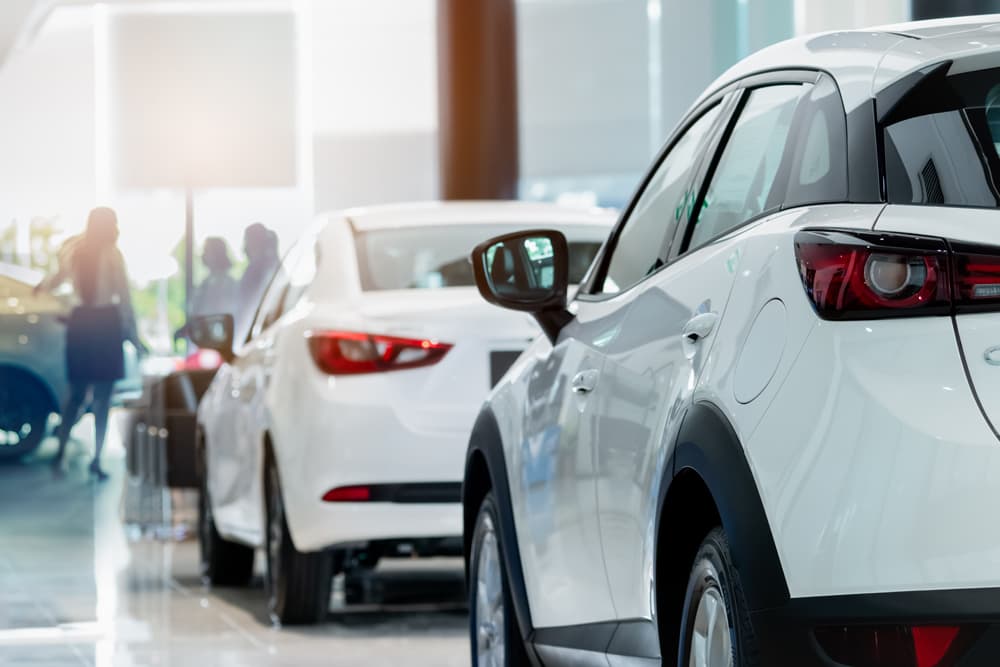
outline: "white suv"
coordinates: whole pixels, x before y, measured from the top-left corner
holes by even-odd
[[[768,48],[735,66],[702,95],[671,137],[572,302],[567,305],[565,242],[557,232],[541,230],[492,239],[473,251],[478,284],[487,301],[534,314],[547,333],[522,356],[491,394],[470,437],[463,494],[474,664],[753,666],[958,667],[996,664],[1000,649],[1000,457],[1000,17],[980,17],[806,37]],[[540,273],[527,261],[531,248],[552,247],[555,271]],[[492,270],[499,256],[518,260],[513,278]]]

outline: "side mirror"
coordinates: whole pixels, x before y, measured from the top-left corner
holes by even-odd
[[[482,296],[489,302],[504,308],[532,313],[550,340],[555,342],[561,329],[573,318],[566,309],[568,285],[569,254],[567,241],[561,232],[553,230],[530,230],[493,238],[477,246],[472,252],[472,262],[477,286]]]
[[[219,352],[223,359],[227,362],[231,361],[233,357],[234,317],[230,314],[221,314],[217,315],[197,316],[191,318],[188,323],[188,329],[189,337],[194,344],[200,348],[209,349]]]

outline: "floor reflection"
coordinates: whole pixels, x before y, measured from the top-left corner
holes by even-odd
[[[462,604],[460,563],[454,561],[388,562],[374,573],[375,587],[385,593],[381,601],[357,607],[334,603],[328,622],[318,627],[278,629],[268,623],[260,581],[251,589],[206,590],[197,576],[197,543],[191,542],[130,541],[120,518],[124,467],[121,446],[110,442],[106,467],[113,477],[101,484],[87,477],[88,450],[84,441],[78,445],[67,476],[55,480],[44,460],[51,452],[51,442],[32,462],[0,467],[0,647],[0,666],[27,665],[42,667],[60,665],[120,666],[209,665],[239,666],[276,665],[468,665],[467,620]]]

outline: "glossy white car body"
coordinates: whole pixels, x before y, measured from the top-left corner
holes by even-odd
[[[805,37],[764,49],[730,69],[695,103],[681,130],[713,104],[737,96],[712,149],[725,145],[751,94],[772,86],[833,80],[839,93],[851,155],[844,157],[850,196],[795,203],[739,221],[702,245],[686,246],[691,230],[678,232],[663,265],[621,292],[600,291],[600,280],[614,258],[616,234],[637,213],[627,208],[593,273],[569,308],[574,317],[555,340],[537,339],[491,394],[470,443],[465,495],[467,552],[479,502],[491,486],[501,508],[500,535],[521,633],[534,663],[576,664],[676,664],[676,631],[691,559],[675,572],[662,564],[671,550],[684,554],[713,528],[692,537],[677,527],[702,512],[715,516],[726,532],[743,581],[763,665],[822,664],[807,636],[817,627],[869,623],[996,622],[1000,606],[1000,525],[993,515],[1000,501],[1000,315],[995,307],[908,317],[831,320],[820,316],[804,286],[795,244],[804,229],[928,237],[958,253],[959,242],[1000,249],[1000,212],[997,205],[959,208],[940,204],[971,195],[977,184],[965,171],[989,175],[984,158],[963,164],[936,153],[925,157],[938,180],[910,184],[940,191],[921,205],[905,205],[880,189],[875,135],[911,118],[894,105],[920,81],[1000,68],[1000,16],[912,24]],[[695,171],[694,191],[717,175],[713,163]],[[679,509],[670,502],[694,476],[700,479]],[[680,601],[665,592],[667,576],[682,578]],[[968,136],[950,136],[944,119],[936,126],[948,148]],[[723,435],[737,443],[731,451],[717,446]],[[978,656],[997,649],[983,638]]]
[[[531,318],[483,304],[474,287],[363,291],[355,242],[359,234],[464,230],[475,240],[484,229],[512,231],[532,227],[554,227],[574,238],[599,245],[614,220],[609,211],[570,209],[549,205],[497,202],[383,206],[324,215],[293,248],[265,296],[249,339],[236,350],[235,360],[222,366],[199,406],[198,420],[204,437],[209,489],[215,524],[223,538],[259,548],[264,545],[265,519],[262,470],[267,446],[271,448],[280,476],[288,526],[296,548],[304,553],[377,540],[458,537],[461,533],[461,510],[457,495],[468,432],[490,386],[490,352],[523,350],[539,331]],[[445,342],[454,345],[438,363],[428,367],[368,374],[332,376],[320,370],[310,354],[307,335],[329,329]],[[322,498],[331,488],[387,484],[442,483],[455,489],[452,502],[324,502]],[[462,247],[460,258],[465,262],[472,245]],[[281,297],[287,284],[297,297]]]

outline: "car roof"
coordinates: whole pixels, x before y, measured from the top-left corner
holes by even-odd
[[[988,54],[1000,51],[1000,14],[903,23],[856,30],[820,33],[793,38],[765,48],[740,61],[720,76],[697,102],[739,79],[759,73],[781,69],[820,69],[832,75],[840,88],[845,108],[849,112],[910,72],[944,61],[974,54]]]
[[[611,209],[591,207],[574,207],[556,204],[515,201],[448,201],[382,205],[356,208],[328,215],[327,220],[339,217],[347,219],[355,230],[362,231],[407,227],[477,224],[523,224],[527,226],[564,225],[592,225],[609,228],[617,219],[617,212]]]

